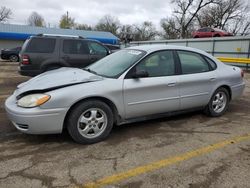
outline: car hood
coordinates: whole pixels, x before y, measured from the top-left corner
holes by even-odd
[[[99,81],[104,79],[103,77],[96,75],[81,69],[75,68],[68,68],[64,67],[62,68],[46,72],[39,75],[17,86],[17,90],[15,91],[15,95],[17,96],[24,93],[29,92],[27,93],[33,92],[46,91],[60,88],[72,85],[90,82]]]

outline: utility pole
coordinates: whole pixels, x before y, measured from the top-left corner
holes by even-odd
[[[69,19],[68,10],[66,13],[66,21],[67,25],[66,28],[69,28]]]

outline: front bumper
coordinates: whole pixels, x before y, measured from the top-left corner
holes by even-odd
[[[64,120],[68,109],[66,108],[44,109],[40,107],[30,108],[26,108],[18,107],[16,104],[16,100],[14,96],[14,94],[7,99],[5,103],[5,107],[7,114],[9,118],[17,129],[22,132],[30,134],[48,134],[61,133],[63,129]]]

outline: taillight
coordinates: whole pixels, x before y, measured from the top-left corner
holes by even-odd
[[[29,57],[28,55],[22,55],[22,59],[21,63],[25,65],[26,65],[30,64]]]
[[[244,76],[244,72],[245,71],[241,70],[241,75],[242,79]]]

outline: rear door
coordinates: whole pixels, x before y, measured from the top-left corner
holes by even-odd
[[[177,51],[177,52],[181,66],[182,73],[179,77],[180,96],[181,110],[190,108],[204,106],[209,102],[212,90],[217,78],[215,72],[211,66],[203,56],[197,53],[192,52],[188,51]]]
[[[60,57],[61,61],[65,62],[71,66],[74,67],[80,68],[85,67],[91,63],[90,60],[90,53],[87,42],[85,40],[71,39],[65,39],[62,41]]]
[[[180,104],[179,94],[178,75],[176,75],[176,69],[174,60],[174,56],[172,51],[160,51],[153,54],[147,57],[130,70],[124,80],[124,100],[126,115],[126,119],[132,118],[139,117],[147,115],[157,114],[166,112],[179,110]],[[130,75],[141,70],[148,72],[148,77],[144,78],[132,78]]]

